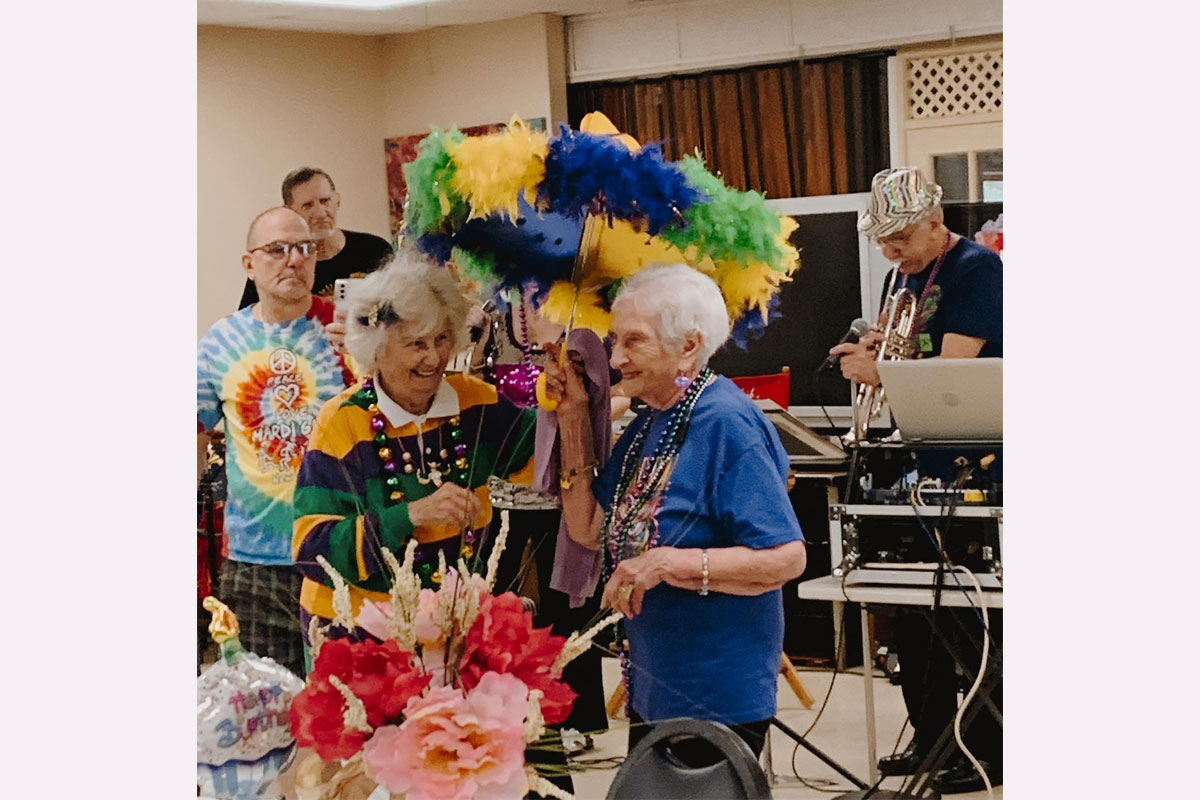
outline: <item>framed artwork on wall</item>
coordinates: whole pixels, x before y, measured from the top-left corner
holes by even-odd
[[[389,206],[389,221],[391,234],[394,238],[401,228],[403,221],[403,208],[407,190],[402,166],[416,159],[418,142],[429,134],[428,130],[420,133],[384,139]],[[468,136],[475,136],[499,131],[505,128],[507,123],[501,122],[460,128],[461,132]],[[533,130],[546,131],[546,117],[525,120]]]

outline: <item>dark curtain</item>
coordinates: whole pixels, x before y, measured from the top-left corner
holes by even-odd
[[[759,190],[774,198],[869,191],[871,176],[889,165],[886,52],[629,81],[568,84],[568,109],[571,126],[577,127],[586,112],[603,111],[621,131],[630,133],[642,143],[662,142],[665,155],[672,161],[699,148],[710,170],[721,175],[730,187]]]

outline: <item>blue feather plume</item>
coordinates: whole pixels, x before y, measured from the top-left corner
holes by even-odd
[[[562,124],[559,137],[550,142],[545,163],[545,175],[538,187],[539,204],[565,216],[582,217],[598,199],[603,202],[597,211],[606,215],[610,222],[615,218],[629,221],[653,236],[678,218],[678,214],[706,195],[690,185],[679,167],[664,160],[659,146],[650,144],[633,153],[612,137],[573,130]]]
[[[453,235],[437,232],[432,232],[421,235],[412,235],[411,231],[406,231],[410,234],[405,239],[412,242],[417,250],[438,263],[443,264],[449,261],[454,244],[454,239]]]
[[[768,320],[765,324],[759,308],[751,308],[744,312],[733,324],[729,341],[744,351],[748,351],[750,344],[764,336],[766,325],[783,316],[778,308],[779,304],[779,295],[777,294],[771,297],[768,307]]]
[[[500,279],[499,289],[519,287],[531,282],[546,288],[553,282],[570,278],[582,231],[582,220],[551,212],[540,213],[519,196],[518,201],[519,215],[511,221],[502,215],[471,219],[452,237],[454,246],[479,255],[486,255],[495,259],[495,273]]]

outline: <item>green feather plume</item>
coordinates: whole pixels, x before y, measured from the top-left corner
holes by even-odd
[[[402,167],[408,191],[405,206],[405,222],[411,235],[420,236],[440,229],[447,220],[457,226],[466,219],[468,209],[464,199],[453,190],[451,181],[456,168],[447,146],[463,141],[464,135],[455,128],[445,132],[434,127],[433,132],[419,142],[417,158]]]
[[[499,284],[499,279],[496,272],[496,260],[493,254],[485,252],[474,252],[456,247],[451,250],[451,260],[457,265],[462,276],[485,286]]]
[[[671,224],[659,234],[662,239],[684,251],[691,247],[717,261],[730,260],[745,264],[755,261],[765,262],[775,271],[785,271],[785,254],[778,242],[781,230],[779,216],[765,205],[765,196],[755,191],[744,192],[728,187],[721,180],[706,169],[702,160],[697,156],[684,156],[678,163],[691,185],[708,196],[708,200],[691,204],[682,214],[686,224]]]

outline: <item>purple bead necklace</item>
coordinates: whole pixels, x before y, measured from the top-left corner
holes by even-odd
[[[540,370],[532,361],[532,345],[528,331],[527,312],[523,301],[518,300],[519,315],[521,332],[521,342],[514,342],[523,350],[521,363],[502,375],[497,382],[498,391],[520,408],[530,408],[537,404],[535,389]]]
[[[426,455],[433,455],[433,448],[426,448],[426,453],[420,453],[420,468],[413,463],[412,455],[406,450],[398,437],[393,441],[400,450],[400,463],[395,458],[387,432],[388,423],[377,404],[378,397],[373,378],[367,376],[362,383],[363,394],[369,403],[367,410],[371,415],[370,425],[379,458],[386,474],[387,502],[397,504],[406,500],[401,485],[400,472],[414,477],[419,484],[439,487],[446,478],[459,485],[469,488],[469,472],[468,447],[464,441],[460,417],[456,415],[438,427],[438,460],[426,459]],[[466,560],[471,558],[476,537],[475,531],[469,529],[464,535],[460,553]],[[440,583],[441,577],[429,562],[419,564],[419,569],[435,584]],[[456,458],[449,464],[450,452],[444,447],[443,430],[448,435]],[[423,554],[419,546],[414,557],[420,562]]]

